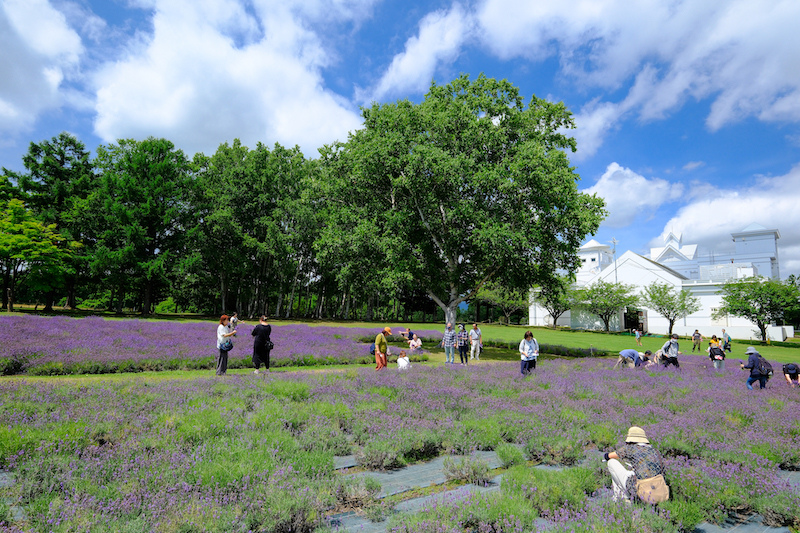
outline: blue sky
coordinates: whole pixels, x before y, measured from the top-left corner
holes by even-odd
[[[580,187],[605,198],[610,214],[595,237],[600,243],[618,239],[618,249],[647,254],[670,229],[719,258],[733,251],[730,235],[754,222],[780,231],[781,277],[800,273],[800,34],[800,2],[772,0],[683,1],[669,0],[480,0],[475,2],[347,0],[0,0],[0,165],[18,171],[28,145],[69,130],[92,148],[124,138],[165,137],[189,154],[214,152],[219,144],[239,138],[245,143],[299,145],[307,157],[317,157],[317,148],[338,139],[360,126],[359,106],[405,99],[421,101],[432,80],[444,84],[462,73],[509,79],[527,100],[532,95],[564,102],[575,115],[578,152],[570,157],[582,179]]]

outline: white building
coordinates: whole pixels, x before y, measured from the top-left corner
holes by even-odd
[[[650,259],[627,250],[614,261],[611,247],[591,240],[582,246],[578,253],[582,265],[576,274],[576,287],[587,286],[599,280],[611,283],[618,281],[633,286],[635,294],[642,294],[645,288],[654,282],[665,283],[678,290],[685,289],[699,299],[701,307],[696,313],[677,319],[672,332],[689,336],[696,328],[705,336],[720,335],[723,328],[733,337],[742,339],[757,338],[758,328],[743,318],[727,317],[716,320],[711,317],[721,303],[720,287],[728,281],[762,274],[779,279],[777,241],[780,237],[779,231],[754,224],[732,235],[736,250],[731,256],[714,257],[711,253],[701,257],[697,245],[684,245],[680,234],[668,233],[663,247],[652,248]],[[643,307],[636,309],[622,310],[610,326],[615,330],[638,328],[651,333],[667,334],[669,325],[668,320],[654,311]],[[603,322],[597,317],[580,310],[572,310],[559,317],[557,325],[588,329],[603,329]],[[533,326],[552,326],[552,318],[542,306],[535,302],[529,309],[529,323]],[[792,327],[774,326],[768,329],[769,338],[781,341],[794,334]]]

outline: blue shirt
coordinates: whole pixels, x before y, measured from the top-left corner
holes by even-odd
[[[627,349],[620,352],[620,356],[633,361],[636,367],[640,366],[642,364],[642,360],[637,350],[631,349]]]

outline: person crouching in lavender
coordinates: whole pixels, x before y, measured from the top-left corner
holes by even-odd
[[[641,500],[653,504],[666,500],[669,496],[669,489],[663,476],[665,471],[662,456],[650,443],[643,428],[633,426],[628,429],[625,445],[615,451],[604,453],[604,459],[608,462],[607,467],[612,478],[613,498],[615,502],[622,501],[631,502],[631,497],[636,497]]]

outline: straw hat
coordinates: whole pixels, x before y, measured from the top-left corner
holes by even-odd
[[[635,426],[629,428],[626,439],[626,442],[631,443],[639,443],[650,444],[645,432],[642,428]]]

